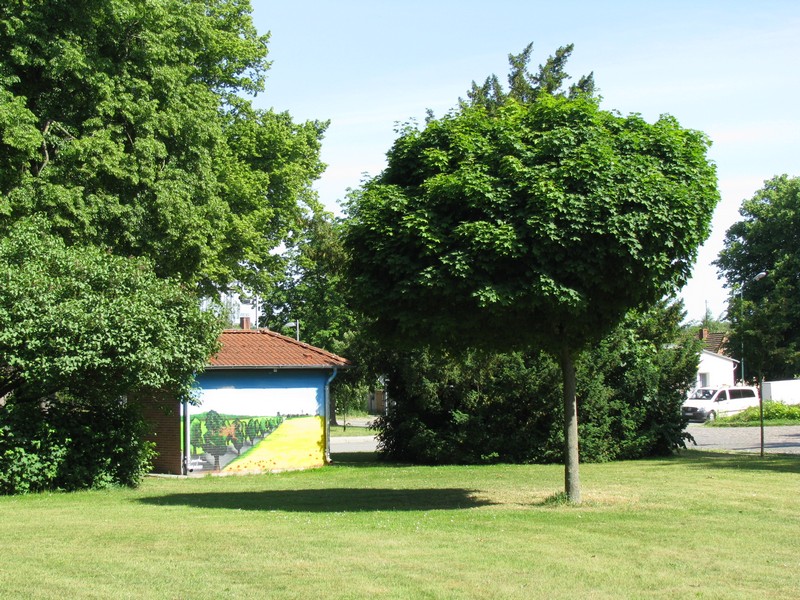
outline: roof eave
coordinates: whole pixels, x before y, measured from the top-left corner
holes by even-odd
[[[345,365],[210,365],[206,367],[206,370],[291,370],[317,370],[348,369],[354,366],[350,364]]]

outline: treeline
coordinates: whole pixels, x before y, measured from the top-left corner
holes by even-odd
[[[245,446],[253,446],[278,428],[286,417],[282,416],[264,417],[230,418],[215,411],[211,410],[203,415],[198,415],[191,420],[190,433],[190,442],[195,454],[206,453],[214,457],[214,469],[219,470],[221,457],[232,451],[239,455]]]

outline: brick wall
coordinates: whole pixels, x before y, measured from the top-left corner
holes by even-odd
[[[182,474],[181,427],[180,404],[174,397],[164,396],[141,397],[134,400],[141,406],[143,416],[148,423],[150,432],[146,437],[147,441],[155,442],[157,455],[154,461],[152,472],[156,473],[171,474]]]

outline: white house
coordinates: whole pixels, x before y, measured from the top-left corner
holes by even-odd
[[[701,354],[699,363],[696,387],[718,387],[726,385],[731,386],[735,385],[735,371],[738,365],[738,361],[729,357],[703,349]]]

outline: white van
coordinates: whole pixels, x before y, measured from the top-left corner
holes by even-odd
[[[714,419],[721,416],[729,416],[740,412],[751,406],[758,406],[759,402],[758,393],[756,387],[724,387],[718,388],[702,387],[696,389],[682,405],[682,415],[692,421],[698,421],[702,422]]]

